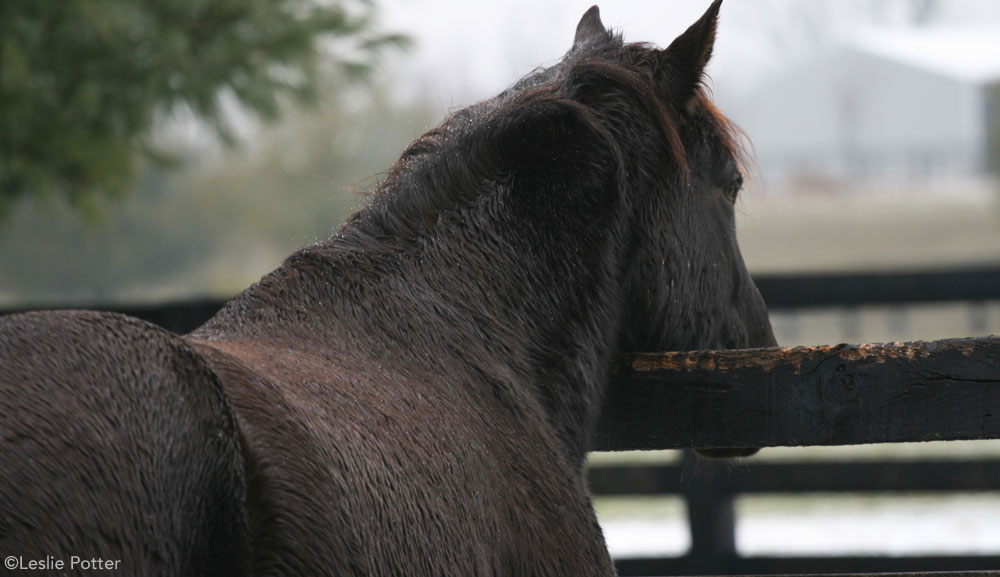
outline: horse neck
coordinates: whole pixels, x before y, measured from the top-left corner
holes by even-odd
[[[479,203],[436,217],[434,229],[405,239],[396,239],[364,252],[369,269],[383,272],[365,276],[373,292],[355,303],[359,310],[377,309],[385,321],[379,333],[389,333],[397,351],[407,351],[412,358],[450,357],[482,379],[506,385],[504,394],[523,396],[549,420],[566,446],[571,459],[582,466],[599,413],[608,366],[617,334],[617,276],[610,221],[598,223],[588,216],[576,218],[547,207],[526,207],[514,199],[535,198],[546,191],[508,191],[498,184],[495,202]]]
[[[467,385],[520,399],[504,399],[543,413],[565,445],[569,459],[581,467],[597,420],[620,311],[613,305],[617,285],[610,219],[576,215],[546,207],[527,206],[513,198],[538,199],[545,191],[517,194],[498,185],[490,202],[475,202],[460,209],[442,211],[433,221],[433,228],[392,233],[383,228],[363,223],[378,220],[376,202],[329,240],[297,252],[277,270],[239,296],[194,336],[208,340],[252,340],[271,343],[304,343],[312,354],[325,354],[332,359],[367,357],[382,368],[402,365],[409,372],[447,373],[465,372]]]

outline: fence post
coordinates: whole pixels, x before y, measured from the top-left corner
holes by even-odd
[[[732,495],[724,493],[720,484],[710,476],[693,478],[685,493],[689,526],[691,534],[691,549],[688,555],[689,570],[704,574],[724,574],[730,572],[736,560],[735,527],[735,516]],[[696,462],[699,458],[691,450],[684,450],[684,470],[694,470],[699,466]]]

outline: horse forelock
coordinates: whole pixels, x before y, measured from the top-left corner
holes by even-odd
[[[681,135],[682,124],[703,123],[706,129],[716,134],[720,148],[709,152],[713,154],[728,154],[745,176],[756,172],[749,137],[716,107],[712,98],[707,76],[702,76],[694,91],[692,98],[684,102],[672,102],[663,89],[662,80],[656,79],[658,64],[658,48],[650,43],[635,43],[623,44],[619,41],[606,46],[599,52],[580,59],[569,71],[570,80],[566,86],[577,90],[592,83],[610,99],[629,98],[643,109],[645,117],[653,121],[668,145],[669,158],[678,169],[678,176],[685,181],[690,178],[689,151]],[[611,105],[620,104],[620,99]]]
[[[757,167],[751,142],[744,130],[722,113],[715,105],[709,94],[707,87],[703,87],[698,90],[697,98],[699,107],[712,124],[719,138],[724,152],[729,154],[743,177],[751,181],[757,173]]]

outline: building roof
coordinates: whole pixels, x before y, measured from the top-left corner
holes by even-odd
[[[1000,28],[909,28],[905,29],[886,29],[865,31],[848,40],[846,45],[860,51],[954,78],[979,83],[988,83],[1000,80]]]

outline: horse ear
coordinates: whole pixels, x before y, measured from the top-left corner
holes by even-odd
[[[702,17],[671,43],[668,48],[660,52],[660,65],[657,73],[659,81],[670,96],[672,101],[683,110],[689,110],[697,88],[702,80],[705,68],[711,57],[715,39],[719,12],[722,0],[715,0]]]
[[[598,6],[594,5],[586,11],[577,26],[573,45],[572,49],[575,50],[585,45],[601,43],[607,41],[610,37],[600,18],[600,14]]]

